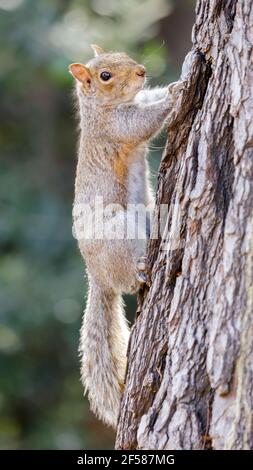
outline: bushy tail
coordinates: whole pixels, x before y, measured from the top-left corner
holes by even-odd
[[[126,355],[129,332],[123,309],[123,305],[121,296],[111,291],[105,291],[95,283],[93,279],[90,278],[88,298],[83,323],[81,330],[80,346],[81,358],[81,375],[83,384],[86,392],[87,391],[92,411],[102,420],[107,424],[116,427],[118,417],[120,401],[124,379],[126,364]]]

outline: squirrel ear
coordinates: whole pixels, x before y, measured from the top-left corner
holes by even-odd
[[[94,56],[96,57],[101,54],[105,53],[105,52],[101,47],[94,44],[92,44],[91,47],[92,48],[94,52]]]
[[[83,83],[85,83],[90,84],[91,78],[90,72],[88,68],[84,65],[80,63],[74,63],[70,65],[69,66],[69,71],[74,78]]]

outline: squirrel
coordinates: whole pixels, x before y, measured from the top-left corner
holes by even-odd
[[[74,63],[69,66],[69,70],[75,80],[75,87],[79,113],[80,135],[75,187],[74,214],[74,231],[81,219],[85,234],[90,231],[91,219],[79,210],[82,204],[88,204],[94,211],[96,198],[102,198],[104,207],[108,205],[113,208],[104,214],[104,228],[107,236],[78,236],[78,246],[86,264],[89,285],[87,302],[80,337],[81,376],[85,391],[87,391],[92,411],[106,424],[116,428],[125,376],[129,328],[124,314],[122,293],[136,293],[143,282],[148,283],[145,249],[150,229],[150,211],[146,210],[146,223],[140,224],[138,236],[116,236],[124,232],[126,222],[132,231],[136,228],[136,214],[127,209],[129,205],[142,204],[146,209],[154,204],[154,198],[149,180],[149,170],[147,161],[148,141],[161,131],[167,118],[172,111],[176,101],[184,87],[184,81],[175,82],[166,87],[150,89],[144,87],[146,76],[146,68],[132,59],[125,53],[115,52],[105,52],[100,46],[92,45],[94,56],[87,64]]]

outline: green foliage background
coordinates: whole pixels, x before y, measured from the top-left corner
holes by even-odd
[[[165,84],[177,77],[182,58],[190,46],[190,31],[195,1],[142,0],[0,0],[0,139],[1,147],[0,170],[0,241],[1,245],[0,286],[0,449],[61,449],[92,448],[103,449],[113,447],[113,431],[105,428],[90,412],[88,402],[84,397],[79,377],[78,340],[86,287],[83,264],[72,235],[71,216],[76,155],[76,142],[75,119],[72,104],[72,80],[67,71],[69,62],[88,60],[92,53],[88,44],[95,43],[111,50],[124,50],[146,65],[152,78],[151,84]],[[164,138],[157,142],[151,157],[154,180]],[[126,298],[129,317],[134,316],[135,300]]]

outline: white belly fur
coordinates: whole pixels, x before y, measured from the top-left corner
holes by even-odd
[[[139,204],[141,203],[147,205],[154,203],[154,197],[153,193],[149,179],[149,168],[145,156],[141,156],[143,157],[137,159],[131,164],[129,168],[128,181],[128,204]]]

